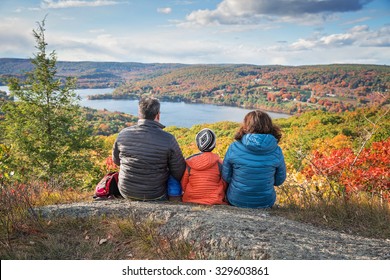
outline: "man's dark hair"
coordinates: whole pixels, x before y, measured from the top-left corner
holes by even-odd
[[[139,118],[143,119],[154,120],[157,115],[160,111],[160,103],[158,99],[151,97],[144,97],[139,100]]]

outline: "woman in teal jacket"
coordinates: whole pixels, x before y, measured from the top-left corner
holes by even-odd
[[[223,162],[222,175],[223,179],[229,184],[226,196],[229,203],[235,206],[249,208],[268,208],[273,206],[276,200],[276,193],[274,187],[282,184],[286,178],[286,167],[283,154],[281,148],[277,145],[282,136],[279,127],[273,124],[271,119],[267,113],[257,110],[249,113],[245,116],[244,121],[239,130],[235,136],[236,141],[231,144],[228,149]]]

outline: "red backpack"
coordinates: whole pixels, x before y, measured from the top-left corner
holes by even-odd
[[[93,197],[96,199],[102,199],[115,198],[122,197],[119,191],[118,186],[118,172],[111,172],[104,176],[102,180],[98,183],[95,189],[95,193]]]

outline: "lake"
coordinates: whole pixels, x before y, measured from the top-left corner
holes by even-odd
[[[235,107],[225,106],[220,106],[208,104],[192,104],[181,102],[161,102],[161,117],[160,122],[166,126],[176,126],[189,128],[196,124],[213,123],[221,121],[228,121],[241,122],[246,114],[253,110]],[[95,109],[105,109],[109,111],[119,111],[137,116],[138,112],[138,100],[114,100],[110,99],[98,100],[88,100],[87,95],[110,93],[115,89],[109,88],[104,89],[77,89],[76,92],[81,98],[80,105],[83,106]],[[286,118],[290,116],[287,114],[268,112],[272,119],[281,118]],[[0,90],[8,91],[8,87],[0,86]]]

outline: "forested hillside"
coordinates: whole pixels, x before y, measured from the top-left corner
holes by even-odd
[[[147,64],[131,62],[120,63],[118,62],[97,62],[83,61],[77,62],[57,61],[57,76],[64,79],[67,77],[77,77],[77,88],[91,88],[116,87],[128,80],[137,80],[164,74],[165,73],[177,68],[183,67],[186,65],[176,64],[165,64],[153,63]],[[33,65],[29,59],[20,59],[0,58],[0,85],[5,85],[7,84],[6,80],[11,77],[17,77],[24,80],[26,72],[33,70]]]
[[[335,112],[339,112],[351,110],[368,105],[384,105],[389,103],[390,67],[373,65],[334,65],[293,67],[279,66],[227,65],[196,65],[188,67],[176,69],[169,73],[153,78],[128,83],[116,89],[114,93],[105,98],[133,98],[138,95],[146,93],[154,94],[162,99],[175,100],[181,100],[187,102],[197,102],[253,108],[284,112],[293,114],[314,109]],[[104,96],[94,96],[91,98],[104,98]]]
[[[206,103],[262,109],[293,114],[315,109],[333,112],[352,111],[359,107],[370,106],[381,106],[389,104],[390,86],[390,66],[374,65],[344,65],[282,66],[271,65],[267,66],[231,64],[212,65],[154,64],[109,62],[59,62],[57,64],[57,74],[60,78],[71,77],[77,77],[77,88],[86,88],[113,87],[117,89],[111,94],[90,96],[91,99],[109,98],[122,99],[134,99],[143,94],[152,94],[163,100]],[[25,71],[33,69],[29,60],[17,59],[0,59],[0,82],[6,83],[6,79],[12,76],[23,79]]]
[[[87,121],[89,126],[92,130],[94,135],[103,135],[108,136],[117,133],[124,128],[133,125],[137,122],[138,118],[134,116],[127,114],[119,112],[112,112],[105,110],[99,110],[88,108],[82,108],[83,115]]]

